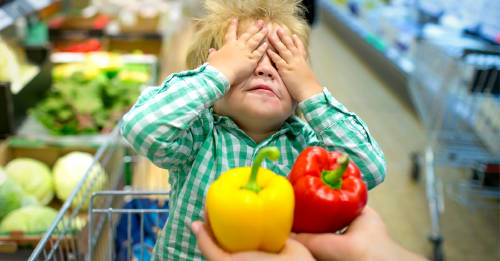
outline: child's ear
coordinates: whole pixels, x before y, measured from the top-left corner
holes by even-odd
[[[208,54],[207,61],[210,60],[211,57],[216,50],[214,49],[216,48],[211,48],[208,50]]]

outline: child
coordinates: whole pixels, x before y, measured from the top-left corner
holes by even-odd
[[[302,18],[298,0],[256,0],[250,1],[206,0],[208,15],[200,21],[200,27],[188,54],[187,63],[191,70],[170,75],[160,87],[146,91],[124,118],[122,134],[135,149],[161,167],[169,169],[171,186],[170,199],[170,215],[155,247],[154,260],[202,260],[201,254],[196,247],[196,240],[189,227],[193,221],[203,219],[204,199],[209,185],[223,172],[235,167],[250,166],[257,151],[264,146],[277,146],[282,154],[276,162],[263,162],[262,166],[284,176],[289,173],[296,158],[302,150],[309,146],[321,146],[328,150],[346,152],[361,171],[369,189],[382,182],[385,176],[385,160],[383,154],[363,122],[332,97],[329,92],[321,87],[307,62],[308,25]],[[306,119],[307,124],[293,114],[297,106]]]

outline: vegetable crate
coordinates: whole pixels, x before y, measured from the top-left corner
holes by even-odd
[[[454,41],[440,42],[436,40],[423,39],[418,44],[414,54],[415,68],[410,78],[409,87],[412,99],[427,132],[427,141],[423,158],[413,153],[413,167],[412,176],[416,181],[420,176],[421,169],[425,174],[427,195],[432,223],[431,241],[434,245],[435,260],[443,260],[443,255],[441,246],[442,238],[439,225],[440,213],[444,212],[443,187],[441,179],[433,169],[438,166],[470,168],[483,175],[483,178],[464,179],[454,184],[447,184],[451,196],[459,202],[470,207],[500,207],[500,191],[498,185],[490,186],[482,182],[487,169],[500,164],[500,98],[500,48],[481,45],[469,45],[462,41]]]
[[[126,150],[120,139],[118,126],[108,137],[102,146],[95,152],[92,164],[87,170],[85,174],[66,201],[61,206],[57,216],[51,226],[41,238],[39,242],[31,253],[28,260],[83,260],[88,252],[88,231],[96,228],[90,226],[90,222],[87,221],[84,227],[76,231],[71,226],[78,216],[88,217],[88,211],[89,199],[93,191],[100,190],[106,190],[123,187],[124,182],[123,175],[126,166],[123,159],[126,155]],[[91,172],[99,164],[105,171]],[[96,205],[103,206],[109,202],[96,202]]]
[[[130,154],[128,148],[123,142],[120,134],[118,125],[108,137],[106,141],[96,152],[93,164],[88,170],[99,164],[105,170],[106,180],[104,186],[98,186],[100,177],[96,175],[90,177],[89,171],[60,210],[57,218],[35,248],[28,260],[132,260],[132,257],[145,256],[139,260],[146,260],[148,254],[154,245],[157,232],[159,232],[168,215],[168,171],[154,167],[147,159]],[[67,236],[70,232],[70,225],[77,214],[83,212],[88,217],[87,224],[76,236],[67,241]],[[82,209],[83,202],[88,202],[88,210]],[[131,177],[131,173],[138,174]]]
[[[107,139],[107,135],[112,131],[122,116],[136,101],[142,89],[148,86],[156,86],[159,66],[157,57],[153,55],[133,54],[123,54],[103,52],[93,52],[91,53],[51,53],[50,60],[53,65],[52,76],[53,84],[49,91],[40,102],[30,109],[29,117],[23,122],[16,135],[42,141],[46,143],[61,146],[70,146],[82,144],[91,144],[99,146]]]
[[[60,147],[48,146],[41,143],[14,138],[10,138],[0,143],[0,166],[4,166],[12,160],[20,158],[27,158],[37,160],[49,166],[53,166],[57,159],[71,152],[76,151],[91,153],[95,153],[95,149],[91,147]],[[21,231],[10,231],[12,232],[0,234],[0,260],[26,260],[33,249],[43,237],[43,233],[28,233]],[[69,229],[67,233],[61,238],[61,242],[68,246],[75,242],[74,238],[80,234],[76,231]],[[54,196],[54,198],[49,202],[48,206],[55,209],[59,209],[64,204]],[[75,216],[82,218],[82,214],[78,212]],[[71,247],[77,247],[75,244]]]

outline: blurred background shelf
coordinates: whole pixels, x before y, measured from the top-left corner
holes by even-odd
[[[56,2],[58,0],[15,0],[11,1],[7,0],[8,1],[0,1],[0,30],[1,30],[11,25],[15,22],[18,17],[24,17],[33,13],[39,11],[48,6],[52,3]]]
[[[408,77],[413,69],[413,62],[406,57],[399,55],[393,48],[389,47],[375,34],[369,30],[345,10],[331,0],[319,0],[320,12],[324,20],[357,55],[376,73],[384,80],[389,87],[391,87],[406,104],[411,104],[411,100],[407,89]]]

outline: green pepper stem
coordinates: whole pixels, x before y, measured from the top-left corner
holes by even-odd
[[[342,185],[342,177],[346,170],[349,163],[349,157],[346,155],[342,155],[337,159],[337,163],[341,165],[337,168],[333,170],[327,171],[328,170],[323,170],[322,175],[321,177],[325,184],[332,188],[337,189],[341,189]]]
[[[257,183],[257,174],[259,169],[262,162],[265,158],[269,158],[270,160],[274,161],[278,159],[280,155],[280,153],[277,147],[264,147],[258,152],[254,161],[252,165],[250,178],[249,179],[248,183],[244,186],[241,187],[241,188],[253,191],[253,192],[257,193],[262,189]]]

